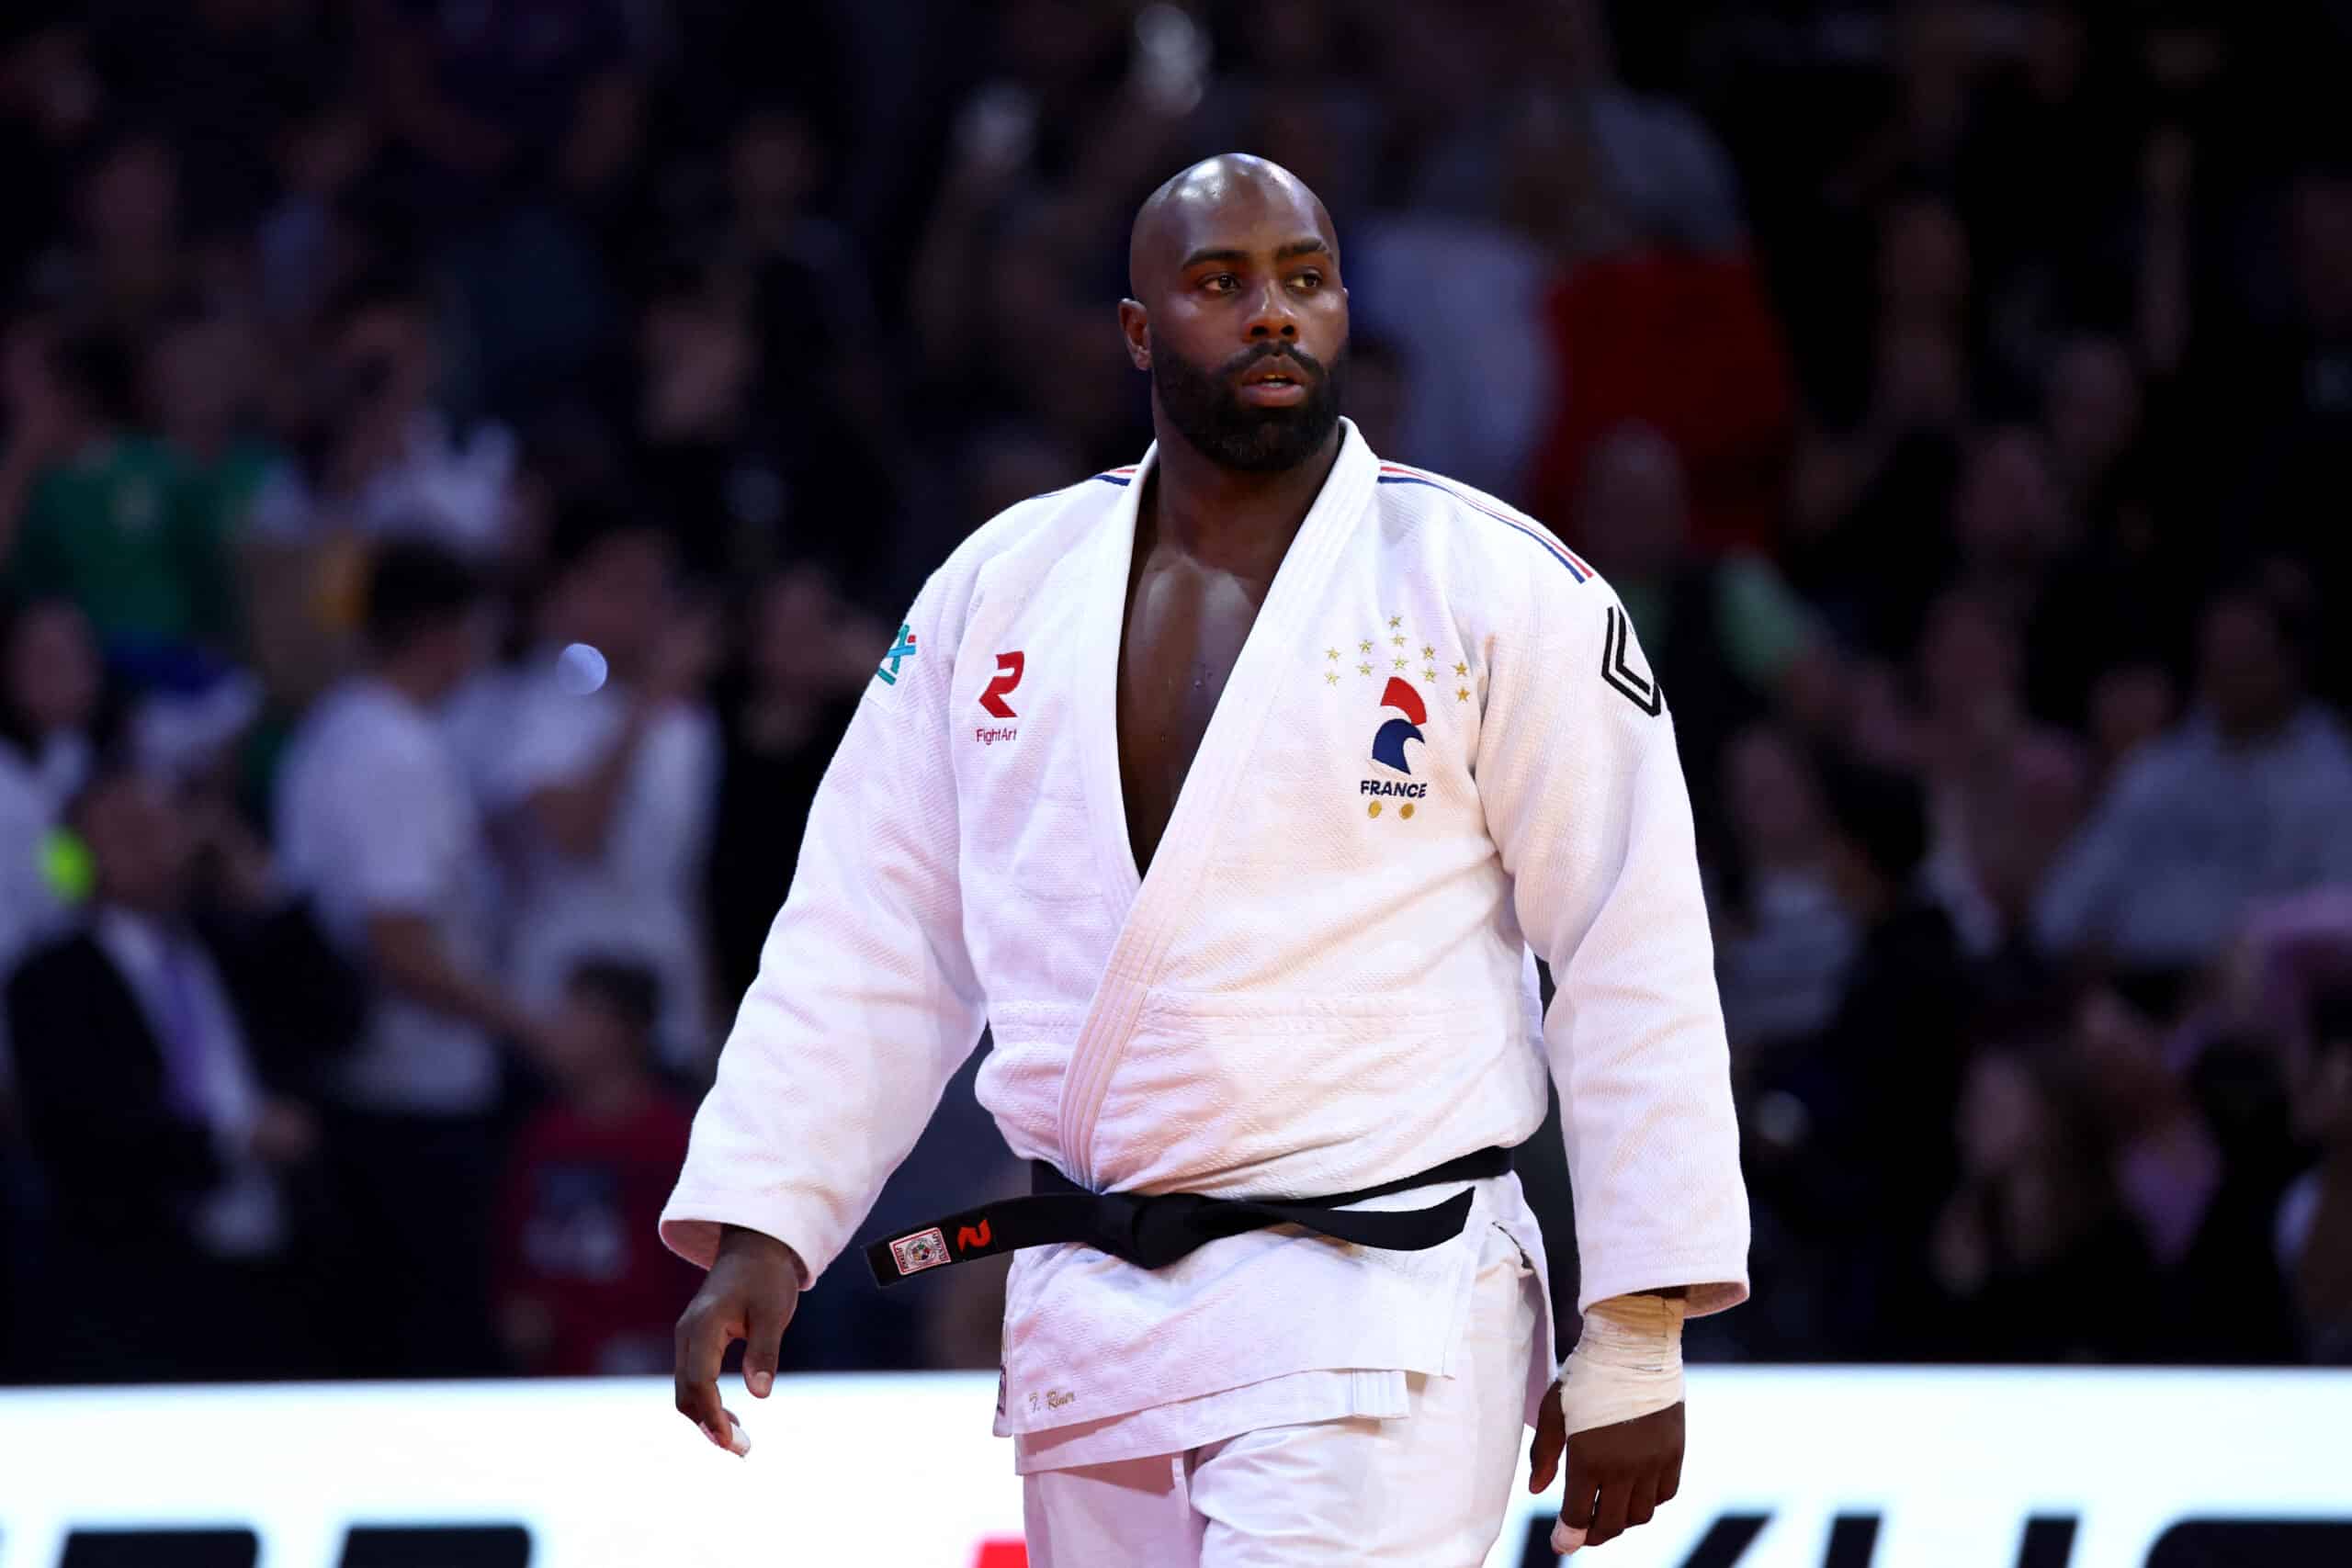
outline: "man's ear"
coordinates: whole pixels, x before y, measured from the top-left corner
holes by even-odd
[[[1149,370],[1151,359],[1148,310],[1139,302],[1130,298],[1121,300],[1118,310],[1121,327],[1131,361],[1138,370]]]

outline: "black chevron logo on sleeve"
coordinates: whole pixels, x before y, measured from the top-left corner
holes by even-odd
[[[1646,715],[1655,717],[1663,710],[1662,690],[1652,677],[1636,669],[1627,658],[1631,629],[1629,617],[1617,606],[1608,607],[1601,666],[1602,679]]]

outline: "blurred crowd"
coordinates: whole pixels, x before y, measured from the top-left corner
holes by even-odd
[[[1114,324],[1135,203],[1190,158],[1240,148],[1296,170],[1335,214],[1356,319],[1345,404],[1375,448],[1521,504],[1596,562],[1625,599],[1671,704],[1698,818],[1756,1219],[1754,1303],[1693,1328],[1692,1354],[1724,1359],[2296,1362],[2352,1360],[2352,631],[2342,614],[2352,496],[2352,134],[2336,104],[2352,6],[1683,0],[24,0],[0,29],[0,1381],[659,1371],[693,1275],[653,1238],[696,1097],[793,871],[807,802],[911,592],[954,542],[1006,503],[1141,454],[1148,411]],[[989,1274],[881,1298],[841,1269],[804,1303],[787,1367],[993,1365]],[[874,1221],[958,1208],[1015,1181],[966,1074]],[[1540,1213],[1566,1224],[1566,1181],[1551,1134],[1524,1151]]]

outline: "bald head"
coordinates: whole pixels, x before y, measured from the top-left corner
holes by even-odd
[[[1193,164],[1165,183],[1145,202],[1135,221],[1130,248],[1131,297],[1118,310],[1132,362],[1153,378],[1155,430],[1163,442],[1181,441],[1228,471],[1280,472],[1336,451],[1340,368],[1349,335],[1348,306],[1333,228],[1323,204],[1290,172],[1257,157],[1230,153]]]
[[[1148,303],[1193,256],[1232,248],[1227,242],[1240,229],[1286,222],[1295,231],[1294,244],[1315,240],[1336,263],[1338,247],[1335,231],[1323,203],[1298,177],[1278,164],[1250,154],[1227,153],[1204,160],[1170,177],[1141,205],[1130,233],[1130,294]]]

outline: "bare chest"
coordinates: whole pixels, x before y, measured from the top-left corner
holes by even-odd
[[[1148,869],[1197,751],[1267,592],[1270,583],[1209,569],[1182,557],[1155,551],[1137,569],[1129,591],[1121,651],[1117,725],[1121,782],[1129,835],[1139,873]]]

